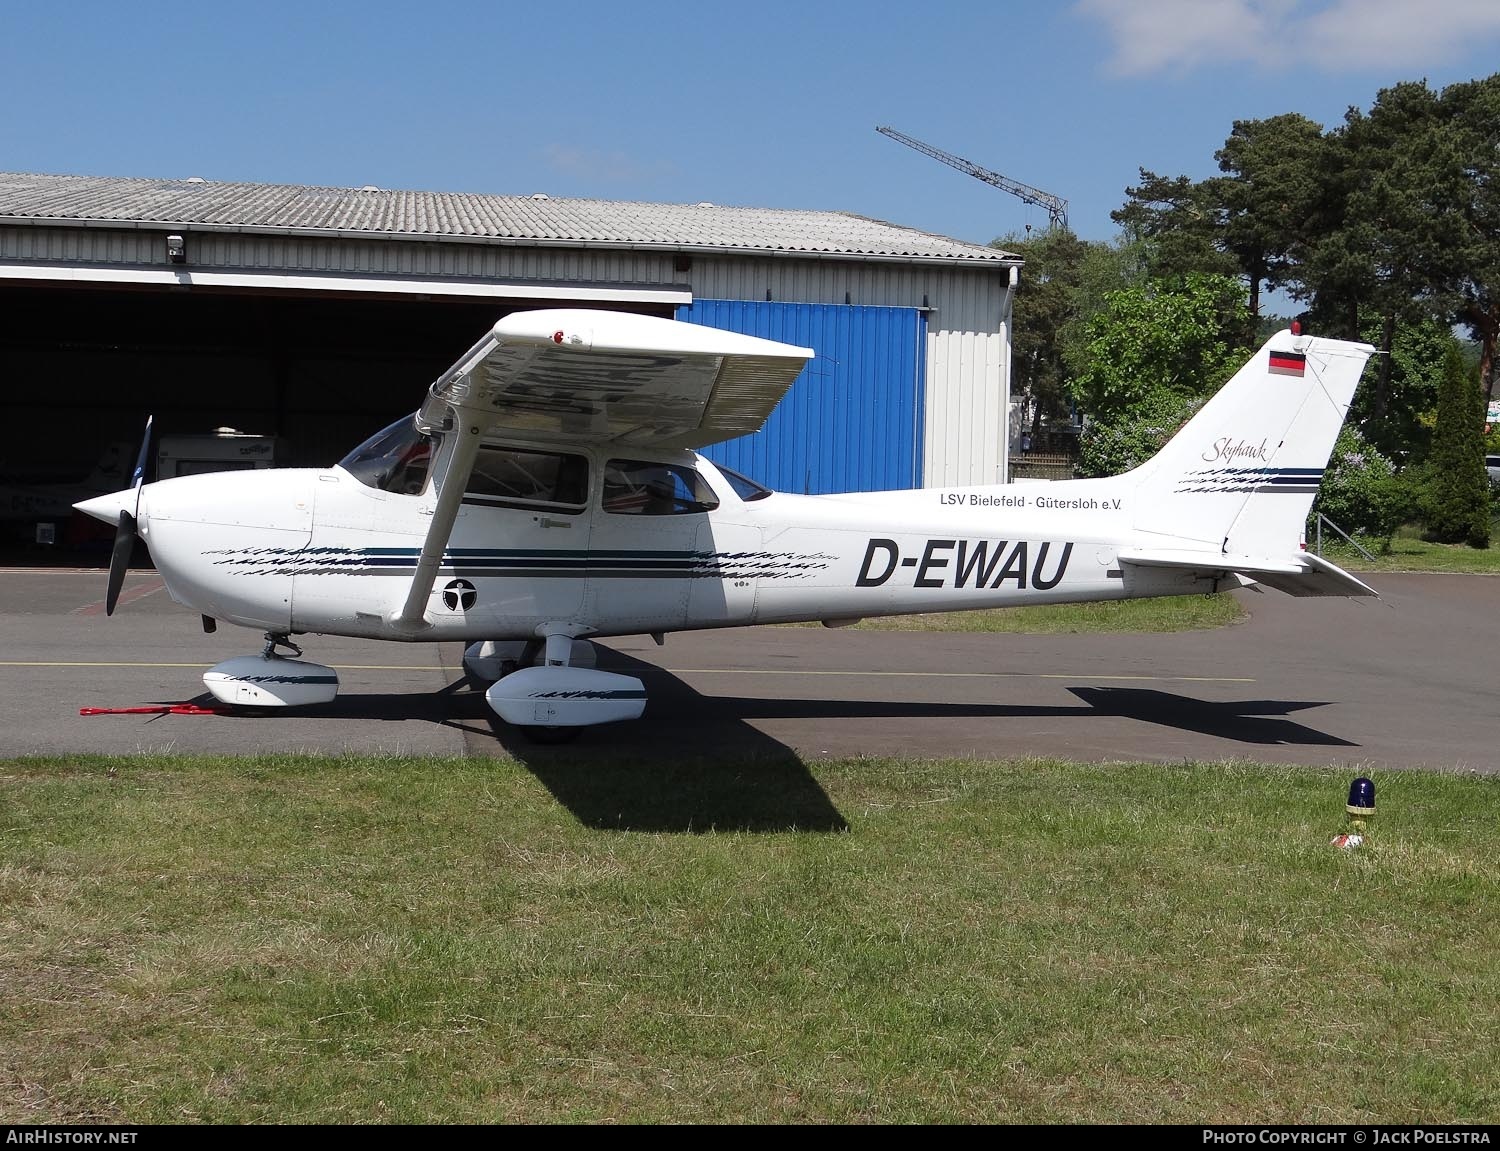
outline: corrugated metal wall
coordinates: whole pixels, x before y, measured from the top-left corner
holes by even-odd
[[[1005,483],[1008,443],[1009,313],[998,331],[947,329],[933,334],[928,340],[928,359],[931,373],[929,386],[925,428],[925,467],[922,487]]]
[[[924,486],[1004,482],[1010,344],[1011,290],[1008,267],[790,256],[733,255],[414,240],[382,240],[198,231],[188,230],[194,268],[417,276],[516,284],[682,286],[699,299],[926,309],[925,400],[921,412],[920,470],[912,482]],[[161,237],[166,228],[117,229],[0,225],[0,261],[86,266],[152,266],[164,263]]]
[[[661,285],[679,283],[685,278],[675,272],[673,253],[463,243],[433,240],[413,241],[231,233],[185,229],[191,269],[418,276],[562,284],[570,282]],[[164,224],[153,230],[8,226],[0,227],[0,259],[113,266],[165,266],[163,235],[171,229]]]
[[[900,489],[920,486],[922,469],[926,320],[920,309],[702,299],[678,309],[679,319],[812,348],[817,353],[759,432],[708,448],[704,454],[775,489],[809,494]]]
[[[1009,267],[980,268],[827,260],[694,257],[689,278],[696,299],[848,302],[853,305],[924,306],[927,318],[922,470],[916,483],[923,487],[1005,483],[1011,340],[1012,292]]]

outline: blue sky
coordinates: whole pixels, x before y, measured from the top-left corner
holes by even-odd
[[[783,3],[654,2],[424,3],[32,3],[10,0],[0,30],[0,170],[334,185],[845,210],[980,243],[1047,222],[1046,213],[875,133],[881,123],[1069,200],[1072,227],[1089,240],[1114,236],[1110,215],[1141,167],[1200,178],[1215,171],[1213,155],[1237,120],[1297,111],[1331,127],[1351,104],[1367,108],[1382,86],[1423,78],[1435,87],[1500,71],[1500,0],[1071,0],[1067,2]]]

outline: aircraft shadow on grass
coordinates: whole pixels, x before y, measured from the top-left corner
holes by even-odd
[[[520,762],[585,826],[664,832],[723,830],[778,831],[841,831],[849,826],[796,751],[755,727],[753,720],[886,719],[939,720],[1033,718],[1082,721],[1103,716],[1126,718],[1243,744],[1353,747],[1359,745],[1290,719],[1291,714],[1327,705],[1322,702],[1263,700],[1211,702],[1151,688],[1073,687],[1077,707],[884,700],[842,700],[705,695],[666,670],[600,646],[599,666],[637,676],[646,683],[651,701],[644,720],[586,731],[576,742],[545,746],[497,719],[484,703],[484,685],[461,675],[437,693],[345,694],[328,705],[298,710],[301,715],[329,720],[418,720],[462,730],[472,750],[481,751],[491,742]]]

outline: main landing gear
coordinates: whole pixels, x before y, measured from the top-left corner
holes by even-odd
[[[536,743],[563,743],[575,737],[583,727],[640,717],[647,701],[644,686],[637,678],[594,669],[594,646],[562,629],[547,633],[544,641],[506,642],[489,641],[472,645],[465,651],[464,666],[475,678],[496,680],[485,693],[486,702],[502,720],[519,728]]]

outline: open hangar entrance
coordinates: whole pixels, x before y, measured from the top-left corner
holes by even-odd
[[[0,419],[10,431],[0,464],[0,553],[7,562],[107,562],[109,529],[64,509],[72,494],[86,499],[91,476],[98,485],[101,464],[113,468],[104,491],[127,485],[148,414],[154,416],[153,439],[209,433],[222,428],[276,439],[275,466],[328,466],[377,430],[420,405],[427,386],[504,315],[519,309],[562,306],[613,307],[670,317],[672,303],[400,294],[51,283],[0,283]]]
[[[0,172],[0,415],[12,425],[0,458],[0,550],[68,561],[59,545],[38,543],[50,516],[72,527],[71,503],[127,485],[148,411],[156,416],[154,455],[166,476],[225,467],[327,465],[422,401],[426,385],[510,310],[542,307],[605,307],[689,320],[816,348],[817,358],[757,437],[714,446],[715,457],[785,491],[812,492],[1003,483],[1013,414],[1009,403],[1010,321],[1020,259],[1013,254],[845,212],[408,190]]]

